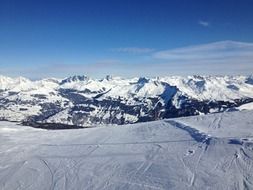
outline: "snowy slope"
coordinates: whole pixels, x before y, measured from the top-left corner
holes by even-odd
[[[222,137],[241,137],[241,138],[253,135],[253,119],[252,115],[253,111],[248,111],[244,110],[246,111],[242,111],[228,112],[218,113],[214,114],[198,116],[188,117],[184,117],[175,119],[175,121],[178,121],[183,124],[194,128],[201,132],[202,132],[208,135],[224,138]]]
[[[97,190],[106,189],[110,190],[117,189],[203,189],[253,189],[253,122],[252,111],[244,111],[242,112],[229,112],[225,114],[212,114],[208,116],[200,116],[172,120],[166,120],[114,127],[104,127],[84,129],[50,131],[22,126],[7,122],[0,122],[0,189],[4,190],[15,189],[25,190],[56,189],[62,190],[77,189]],[[217,118],[221,120],[218,125],[214,122]]]
[[[253,110],[253,103],[252,102],[250,103],[244,104],[238,107],[238,110]]]

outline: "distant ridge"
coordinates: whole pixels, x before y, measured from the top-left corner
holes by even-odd
[[[113,77],[109,75],[102,79],[93,79],[84,75],[78,75],[60,79],[50,78],[33,81],[22,77],[14,78],[0,76],[0,120],[6,120],[39,123],[54,123],[77,126],[91,126],[103,124],[123,124],[150,121],[167,118],[196,115],[235,110],[242,105],[253,101],[253,80],[252,76],[204,76],[197,75],[191,76],[174,76],[150,78],[144,77],[126,79],[119,77]]]

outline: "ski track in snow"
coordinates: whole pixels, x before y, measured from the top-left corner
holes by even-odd
[[[245,111],[222,114],[214,114],[207,116],[201,116],[167,120],[114,127],[103,127],[87,129],[50,131],[21,126],[8,122],[0,122],[0,190],[16,189],[33,190],[47,189],[51,190],[56,189],[62,190],[77,189],[109,189],[148,189],[152,190],[171,189],[253,189],[253,141],[252,118],[248,117],[253,111]]]

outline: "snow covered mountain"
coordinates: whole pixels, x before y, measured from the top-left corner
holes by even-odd
[[[88,126],[100,124],[123,124],[150,121],[167,118],[204,114],[215,112],[220,112],[234,109],[247,103],[253,102],[253,76],[193,76],[183,77],[177,76],[150,78],[145,77],[126,79],[108,76],[100,80],[90,78],[86,76],[73,76],[62,80],[53,78],[34,81],[21,77],[15,78],[0,76],[0,120],[24,121],[28,124],[37,123],[55,123],[82,126]]]

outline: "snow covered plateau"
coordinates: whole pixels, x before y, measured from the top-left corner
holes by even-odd
[[[252,109],[253,95],[253,76],[190,76],[182,77],[178,76],[147,78],[143,77],[137,78],[126,79],[108,76],[100,80],[90,78],[86,76],[74,76],[63,79],[59,79],[51,78],[33,81],[22,77],[14,78],[0,76],[0,120],[16,121],[22,122],[26,125],[39,126],[46,128],[52,128],[52,123],[57,125],[58,128],[81,127],[89,127],[101,125],[119,125],[136,123],[176,117],[189,116],[236,110]]]
[[[183,189],[225,189],[229,190],[248,189],[253,189],[253,110],[247,110],[217,113],[147,122],[125,125],[63,130],[51,130],[39,129],[21,125],[15,122],[0,121],[0,190],[7,190],[17,189],[22,190],[48,190],[52,189],[63,190],[98,190],[129,189],[134,190],[147,189],[151,190],[172,189],[178,190]]]

